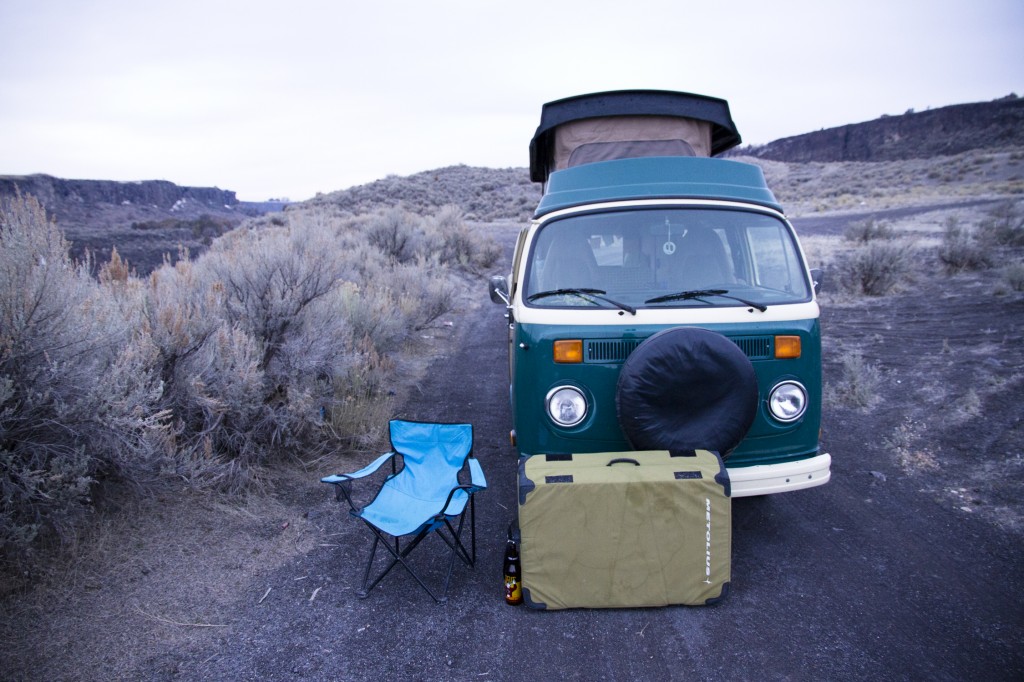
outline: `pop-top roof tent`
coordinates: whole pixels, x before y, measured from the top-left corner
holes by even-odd
[[[741,138],[731,118],[728,103],[721,99],[689,93],[654,90],[624,90],[581,95],[550,102],[543,106],[540,124],[530,144],[531,181],[545,183],[550,173],[572,166],[615,159],[657,156],[715,156],[741,143]]]

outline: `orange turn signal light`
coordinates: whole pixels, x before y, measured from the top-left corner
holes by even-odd
[[[554,362],[559,363],[583,363],[583,341],[578,340],[555,340],[553,351]]]
[[[775,359],[792,359],[799,358],[801,354],[801,338],[797,336],[780,335],[775,337]]]

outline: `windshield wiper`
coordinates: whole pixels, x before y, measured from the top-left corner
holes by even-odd
[[[728,290],[720,289],[709,289],[707,290],[689,290],[665,295],[652,298],[645,301],[646,304],[683,300],[701,299],[710,296],[718,296],[728,298],[742,303],[763,312],[767,311],[767,306],[738,297],[729,294]]]
[[[527,297],[527,302],[531,302],[543,298],[560,295],[573,295],[592,302],[597,301],[603,301],[631,314],[636,315],[636,309],[626,304],[611,299],[604,296],[607,292],[603,290],[590,288],[563,288],[553,290],[538,292]]]

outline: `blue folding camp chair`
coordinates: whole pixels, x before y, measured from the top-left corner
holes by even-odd
[[[486,481],[478,460],[472,457],[473,437],[472,424],[444,424],[391,420],[389,428],[392,451],[382,455],[367,467],[353,473],[328,476],[320,480],[336,486],[336,498],[348,502],[352,516],[362,519],[374,537],[359,596],[366,597],[396,564],[401,564],[436,602],[444,603],[456,556],[469,566],[475,565],[476,554],[474,493],[486,488]],[[435,531],[451,550],[446,577],[440,598],[431,590],[409,563],[408,556],[431,533]],[[391,461],[392,469],[371,503],[361,508],[356,506],[352,492],[352,482],[374,473],[387,461]],[[370,576],[379,543],[392,554],[389,564],[370,582]],[[467,506],[470,518],[471,549],[467,550],[461,539]],[[468,466],[470,483],[460,482],[459,475]],[[396,461],[399,454],[404,465],[399,470]],[[403,548],[400,538],[407,538]]]

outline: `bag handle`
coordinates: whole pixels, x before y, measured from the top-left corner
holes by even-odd
[[[640,467],[640,463],[636,460],[631,458],[615,458],[608,462],[606,466],[610,467],[615,464],[624,463],[629,463]]]

